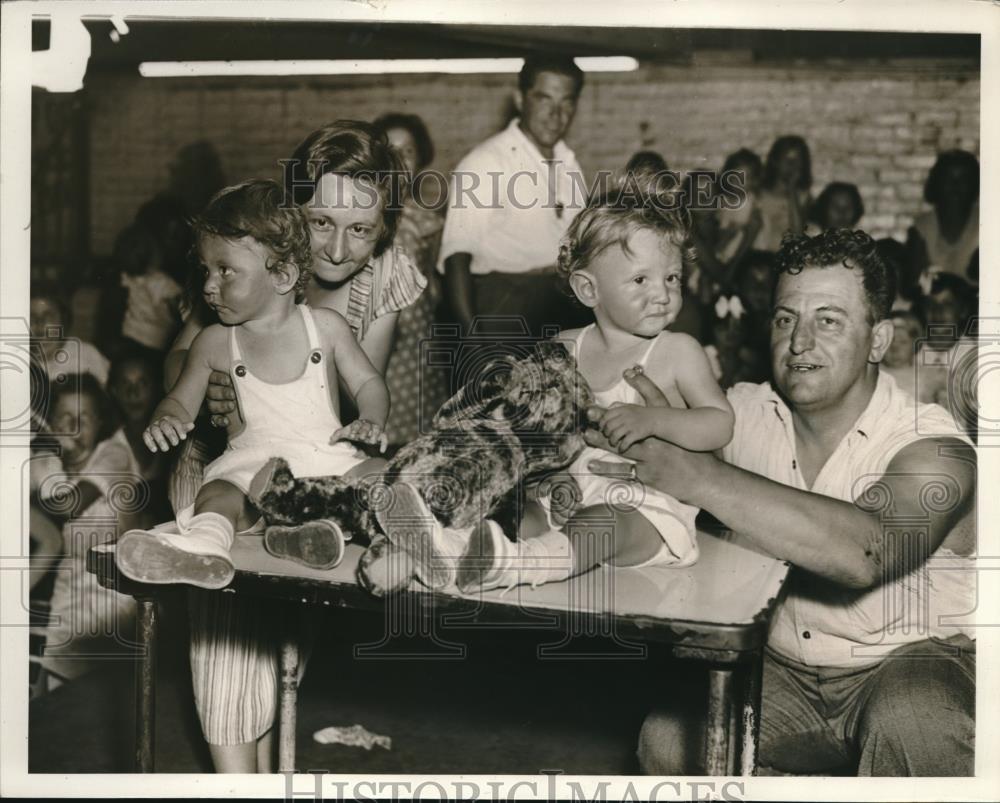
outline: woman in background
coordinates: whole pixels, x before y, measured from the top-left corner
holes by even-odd
[[[444,198],[439,196],[440,186],[419,179],[422,172],[434,159],[433,145],[425,125],[418,115],[391,113],[378,118],[373,126],[386,136],[410,175],[411,190],[404,199],[394,242],[414,260],[427,282],[427,288],[418,300],[400,312],[397,328],[397,340],[388,364],[386,379],[392,401],[392,408],[386,430],[390,445],[401,446],[415,439],[426,426],[448,395],[445,373],[428,365],[421,352],[421,342],[432,337],[436,314],[442,295],[439,276],[435,268],[444,220],[437,210],[443,208]]]
[[[754,249],[775,252],[779,249],[783,235],[787,232],[799,235],[803,232],[806,220],[806,212],[811,204],[810,189],[812,183],[811,158],[808,146],[803,137],[792,135],[778,137],[773,144],[766,159],[762,187],[758,200],[762,224],[753,245]]]
[[[979,191],[980,187],[979,162],[973,154],[963,150],[950,150],[941,153],[929,173],[924,188],[924,198],[934,208],[917,217],[909,231],[907,243],[910,273],[914,280],[926,272],[930,274],[949,273],[978,286]]]

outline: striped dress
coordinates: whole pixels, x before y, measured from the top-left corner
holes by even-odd
[[[190,628],[190,655],[195,702],[207,742],[218,745],[235,745],[255,741],[268,732],[275,722],[279,678],[278,653],[281,636],[294,627],[300,634],[300,678],[304,669],[316,614],[311,609],[277,606],[263,599],[192,589],[188,597]],[[426,279],[402,249],[395,246],[367,264],[352,278],[346,319],[358,341],[362,342],[371,324],[380,317],[407,308],[417,300],[426,286]],[[193,503],[200,487],[205,463],[212,457],[195,439],[188,440],[171,477],[169,495],[175,513]],[[297,611],[295,618],[289,619],[288,611]]]

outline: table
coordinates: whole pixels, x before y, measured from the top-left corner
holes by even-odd
[[[440,635],[442,623],[500,627],[531,627],[543,622],[562,628],[567,637],[584,634],[613,637],[616,648],[629,649],[651,641],[668,644],[674,657],[707,662],[709,677],[705,762],[708,775],[750,775],[756,771],[763,650],[772,613],[783,592],[789,566],[753,547],[747,540],[728,532],[699,531],[700,558],[693,566],[682,568],[656,567],[633,569],[603,567],[564,582],[463,595],[427,591],[417,585],[384,601],[373,597],[357,584],[354,573],[363,548],[349,543],[344,561],[332,571],[318,571],[270,556],[263,548],[261,536],[238,536],[232,555],[238,572],[230,587],[216,593],[236,593],[309,604],[373,611],[393,609],[401,615],[394,620],[410,628],[409,635]],[[135,583],[117,573],[113,543],[92,548],[86,565],[103,586],[137,598],[137,639],[142,647],[136,682],[136,768],[142,772],[154,771],[153,745],[157,596],[169,587]],[[281,685],[279,705],[279,771],[294,771],[297,679],[299,656],[294,639],[281,646]],[[568,643],[565,639],[550,646],[554,656]]]

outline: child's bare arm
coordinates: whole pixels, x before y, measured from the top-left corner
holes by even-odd
[[[670,339],[670,360],[678,390],[688,409],[665,407],[647,407],[639,405],[623,405],[609,409],[600,419],[600,428],[616,448],[623,450],[646,437],[654,436],[693,451],[712,451],[726,445],[732,437],[734,418],[732,409],[712,373],[710,364],[700,344],[689,336],[674,332]]]
[[[173,446],[177,446],[194,426],[194,420],[204,399],[210,374],[215,367],[213,357],[226,347],[225,328],[215,325],[200,331],[192,343],[180,375],[169,393],[157,406],[153,413],[151,422],[143,434],[144,442],[151,451],[167,451]]]
[[[338,374],[355,400],[360,419],[338,431],[331,440],[348,439],[371,443],[381,443],[385,447],[383,432],[389,413],[390,402],[388,389],[384,379],[374,367],[354,337],[347,322],[340,314],[328,309],[314,309],[313,314],[323,333],[325,341],[331,348]]]

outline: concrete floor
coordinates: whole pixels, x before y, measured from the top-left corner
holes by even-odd
[[[539,660],[537,646],[554,640],[552,631],[462,631],[468,654],[462,659],[353,659],[354,645],[378,642],[384,626],[380,616],[331,610],[299,694],[297,768],[359,773],[410,773],[533,774],[549,769],[571,774],[636,774],[635,741],[642,718],[654,699],[698,692],[684,689],[677,665],[665,665],[666,653],[654,647],[645,658],[623,659],[613,645],[598,641],[577,645],[605,658]],[[129,772],[132,768],[133,708],[133,667],[128,661],[110,661],[97,670],[32,702],[30,710],[30,773]],[[179,603],[165,609],[157,670],[156,772],[211,772],[211,766],[194,709],[187,660],[184,610]],[[315,743],[312,733],[330,725],[356,725],[393,738],[391,751]]]

